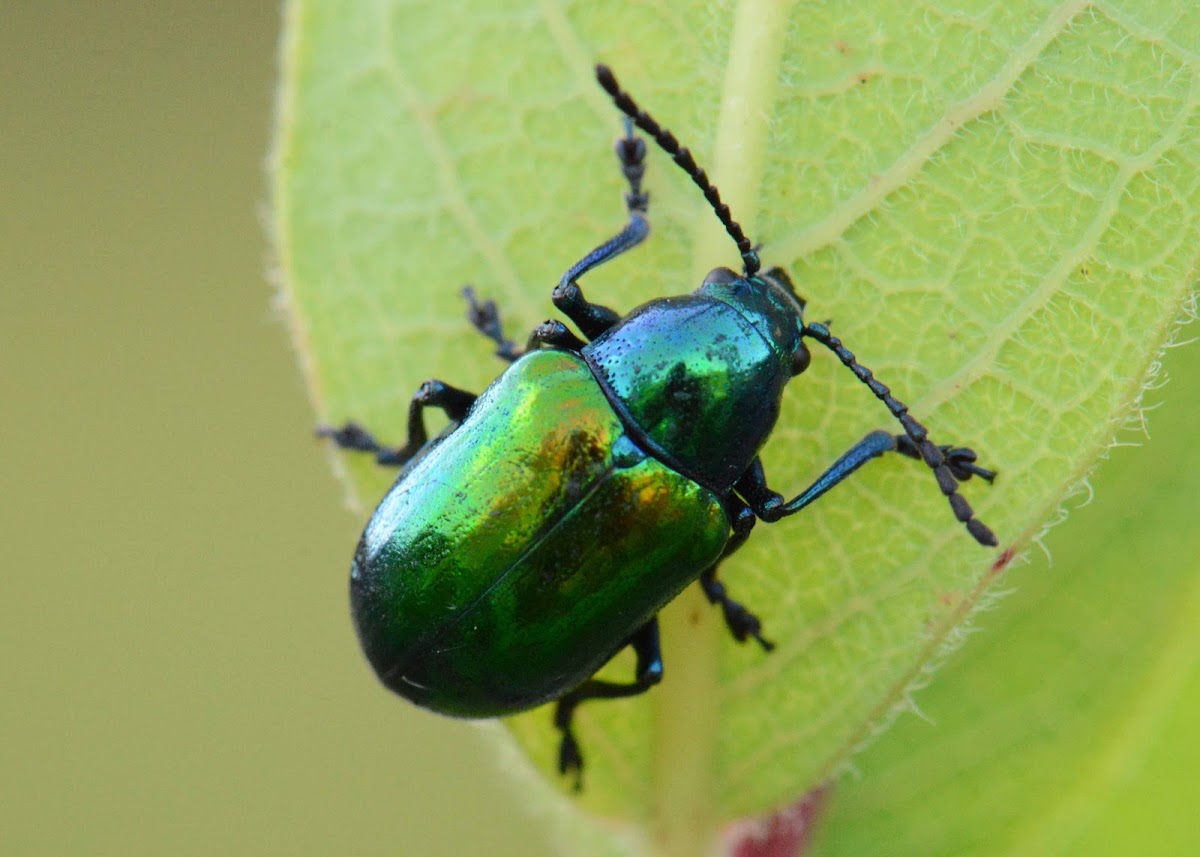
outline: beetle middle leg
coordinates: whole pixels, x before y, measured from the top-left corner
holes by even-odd
[[[649,196],[640,186],[644,175],[646,147],[644,140],[634,134],[632,122],[626,119],[626,135],[617,141],[615,149],[622,172],[629,186],[625,199],[629,222],[621,232],[596,248],[568,269],[552,293],[552,299],[556,307],[565,314],[589,340],[597,338],[617,322],[621,316],[612,309],[588,302],[584,297],[577,280],[587,272],[637,246],[648,236],[650,229],[647,217]]]
[[[545,344],[577,353],[586,343],[573,334],[560,321],[548,320],[535,327],[524,347],[518,347],[514,341],[503,336],[498,310],[494,301],[490,299],[479,303],[471,286],[464,286],[462,293],[468,302],[468,319],[474,328],[497,344],[495,355],[512,364],[525,354]]]
[[[579,704],[589,699],[607,699],[628,697],[642,694],[663,679],[663,667],[657,617],[653,617],[632,635],[626,644],[632,647],[637,657],[637,663],[634,683],[622,684],[596,679],[589,679],[558,700],[554,716],[554,725],[562,734],[559,755],[559,772],[564,775],[575,774],[575,790],[582,789],[583,756],[573,729],[573,716]]]
[[[720,562],[733,553],[746,542],[757,519],[752,509],[736,495],[730,495],[724,503],[732,523],[732,535],[716,564],[701,574],[700,583],[709,602],[722,608],[723,617],[730,632],[739,643],[752,637],[768,652],[775,648],[774,643],[764,638],[761,632],[762,625],[758,617],[741,604],[728,596],[725,586],[716,577]]]
[[[476,399],[476,395],[448,385],[434,378],[423,383],[410,402],[408,421],[408,439],[403,447],[392,447],[379,443],[370,432],[354,421],[345,423],[341,428],[319,426],[316,430],[317,437],[328,437],[340,448],[373,453],[378,463],[385,466],[402,466],[414,456],[428,441],[428,434],[424,424],[423,412],[426,407],[435,407],[442,410],[453,424],[461,422]]]
[[[473,288],[469,285],[465,285],[460,292],[468,304],[467,319],[477,331],[493,341],[497,346],[495,355],[509,363],[515,362],[525,352],[512,340],[504,337],[499,312],[494,300],[489,299],[479,302]]]

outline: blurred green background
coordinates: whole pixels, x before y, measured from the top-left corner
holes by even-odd
[[[0,703],[0,852],[7,854],[451,854],[540,855],[550,851],[474,728],[415,711],[379,689],[357,651],[346,609],[345,570],[361,521],[346,511],[326,453],[309,437],[313,417],[266,279],[270,256],[263,230],[278,18],[275,4],[24,3],[8,4],[0,31],[0,396],[5,417],[2,470],[7,503],[0,519],[3,699]],[[1130,575],[1149,575],[1171,545],[1139,540],[1161,479],[1198,484],[1196,456],[1177,455],[1194,428],[1195,383],[1200,383],[1200,348],[1172,350],[1166,367],[1179,380],[1152,396],[1154,442],[1141,451],[1118,450],[1094,480],[1099,499],[1047,539],[1059,561],[1049,568],[1040,556],[1009,574],[1024,591],[981,620],[984,627],[1011,624],[1060,577],[1085,572],[1089,553],[1129,550]],[[1154,783],[1156,770],[1197,759],[1197,741],[1185,722],[1170,722],[1129,777],[1131,783]],[[1196,795],[1171,792],[1143,827],[1167,833]],[[873,814],[870,753],[850,806]],[[990,652],[982,633],[955,659],[955,666]],[[918,744],[937,731],[908,717],[901,724]],[[1170,510],[1194,530],[1191,506]],[[1194,700],[1198,683],[1194,669],[1183,685]]]
[[[10,855],[105,854],[302,854],[459,855],[490,841],[499,855],[549,853],[474,728],[417,711],[380,690],[359,653],[348,616],[345,575],[361,522],[346,509],[326,452],[311,438],[313,416],[265,275],[271,260],[262,225],[268,186],[263,166],[271,134],[278,14],[275,3],[9,3],[0,17],[0,400],[3,404],[1,555],[0,853]]]

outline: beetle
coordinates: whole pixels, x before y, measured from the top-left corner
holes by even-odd
[[[599,64],[596,79],[626,118],[616,151],[626,183],[627,226],[566,270],[551,299],[585,337],[553,319],[535,327],[523,349],[504,337],[496,305],[464,287],[471,325],[490,339],[509,367],[479,396],[431,379],[410,400],[407,443],[388,447],[355,422],[316,430],[340,447],[372,453],[380,464],[403,468],[362,533],[350,570],[352,612],[364,652],[384,686],[418,705],[447,715],[475,718],[509,715],[556,700],[553,723],[560,733],[558,770],[582,783],[583,758],[572,721],[583,701],[640,695],[664,678],[656,613],[696,579],[738,642],[753,638],[769,652],[759,617],[729,596],[716,571],[744,543],[758,519],[768,524],[800,511],[872,459],[891,451],[926,463],[959,521],[981,545],[996,546],[996,538],[957,490],[971,476],[994,479],[970,448],[934,444],[907,408],[822,324],[803,321],[805,304],[779,267],[762,272],[758,254],[690,152],[622,90],[610,69]],[[586,272],[625,253],[647,238],[649,196],[642,188],[647,146],[634,127],[648,134],[696,183],[737,247],[744,272],[717,267],[693,293],[653,300],[624,315],[585,299],[578,281]],[[776,424],[785,385],[809,366],[808,339],[828,348],[891,411],[904,433],[870,432],[805,490],[789,501],[768,486],[759,454]],[[636,654],[635,676],[627,683],[596,679],[594,673],[626,646]],[[431,439],[423,423],[425,408],[442,409],[450,423]]]

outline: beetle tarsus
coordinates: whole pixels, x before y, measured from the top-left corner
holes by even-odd
[[[644,176],[646,148],[645,141],[634,134],[632,121],[626,117],[626,135],[616,141],[615,150],[624,176],[630,188],[625,197],[627,211],[646,214],[649,204],[649,194],[641,190],[641,182]]]
[[[404,450],[379,443],[370,432],[354,421],[348,421],[340,429],[322,425],[316,428],[315,433],[317,437],[330,439],[341,449],[371,453],[375,456],[377,463],[383,466],[398,466],[408,460],[404,455]]]
[[[942,445],[937,446],[945,459],[945,463],[958,482],[968,481],[972,476],[976,476],[990,483],[996,478],[996,472],[977,465],[977,453],[971,448]],[[921,453],[908,435],[895,435],[896,451],[910,458],[922,460]]]
[[[730,632],[738,642],[743,642],[752,637],[769,653],[776,647],[774,643],[764,638],[761,633],[762,625],[758,617],[739,602],[729,598],[725,586],[716,577],[716,567],[701,575],[700,581],[704,592],[710,603],[721,607],[725,622]]]
[[[565,705],[561,703],[556,707],[555,718],[555,726],[562,734],[559,751],[558,768],[560,775],[567,777],[574,776],[575,783],[573,787],[576,792],[582,791],[583,781],[583,758],[580,746],[574,734],[571,723],[574,712],[574,705]]]
[[[514,362],[525,353],[513,340],[504,338],[498,308],[494,301],[490,299],[479,303],[473,288],[469,285],[465,285],[460,292],[468,304],[467,319],[475,329],[496,344],[495,355],[509,363]]]
[[[716,577],[720,563],[739,549],[747,540],[757,520],[755,512],[747,503],[735,494],[730,494],[724,502],[726,513],[731,523],[731,536],[716,564],[700,575],[701,586],[710,603],[721,607],[725,623],[732,636],[740,643],[752,637],[768,652],[775,648],[774,643],[764,638],[761,633],[761,621],[741,603],[729,598],[725,586]]]
[[[378,452],[383,448],[366,429],[356,422],[348,421],[340,428],[336,428],[326,425],[318,425],[314,431],[315,437],[331,439],[337,447],[344,449],[358,451]]]
[[[663,127],[638,105],[630,95],[622,90],[611,69],[605,65],[599,63],[595,69],[597,81],[609,95],[616,107],[620,110],[639,128],[651,136],[655,141],[688,175],[701,190],[729,235],[734,241],[743,260],[745,276],[749,277],[757,273],[761,266],[758,254],[738,223],[732,218],[728,205],[722,202],[719,191],[709,180],[705,171],[695,161],[689,149],[681,145],[673,134]]]

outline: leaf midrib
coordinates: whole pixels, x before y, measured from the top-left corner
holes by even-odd
[[[663,682],[654,697],[653,842],[662,857],[692,857],[709,851],[720,815],[716,808],[715,759],[719,721],[716,711],[720,622],[696,587],[692,587],[661,615],[663,636],[670,653],[669,668],[680,680]],[[787,35],[791,3],[777,0],[747,0],[737,7],[722,88],[710,174],[722,197],[752,240],[769,128],[768,118],[780,73],[783,45]],[[692,246],[692,281],[699,283],[710,269],[728,263],[733,246],[720,222],[706,210],[695,223]]]

